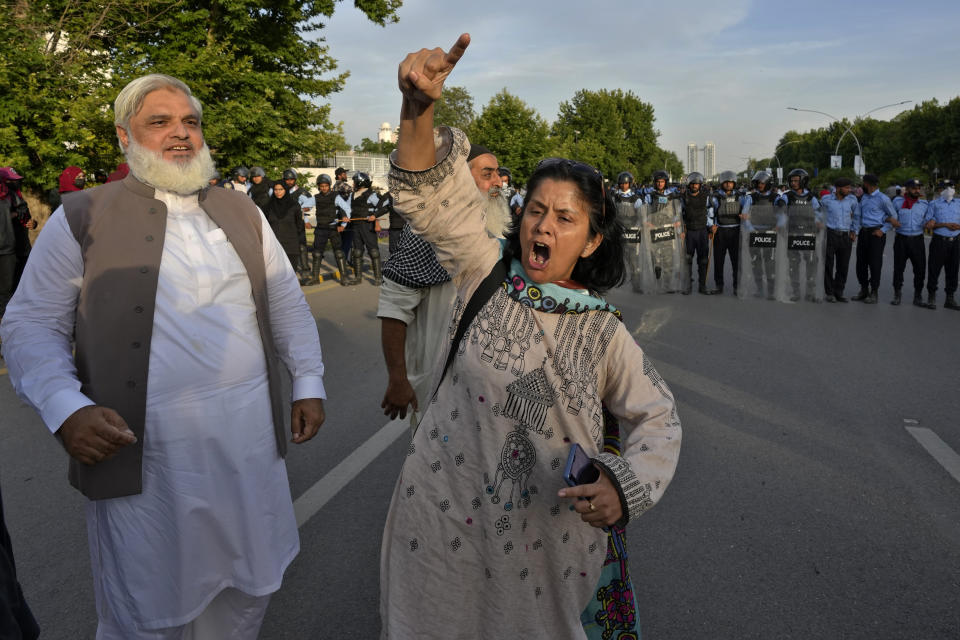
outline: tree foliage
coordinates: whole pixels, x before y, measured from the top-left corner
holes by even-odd
[[[465,87],[457,86],[444,87],[440,98],[435,104],[434,118],[436,125],[454,127],[468,132],[475,118],[473,97]]]
[[[571,100],[560,103],[558,116],[552,128],[554,147],[565,155],[597,166],[607,176],[615,176],[622,171],[631,171],[639,183],[645,181],[655,170],[664,168],[664,163],[671,167],[678,178],[682,171],[682,166],[676,156],[659,148],[657,144],[659,133],[654,127],[654,108],[629,91],[603,89],[598,91],[579,90]]]
[[[525,182],[539,161],[545,156],[549,146],[548,138],[549,128],[545,120],[522,100],[503,89],[494,96],[473,123],[468,132],[471,142],[482,144],[491,150],[497,157],[500,165],[508,168],[512,171],[514,179],[519,183]]]
[[[340,127],[329,122],[329,106],[315,101],[343,88],[349,73],[336,73],[336,62],[318,34],[341,0],[302,2],[295,0],[199,0],[115,0],[107,3],[13,0],[0,6],[0,34],[10,46],[0,48],[0,79],[6,89],[0,99],[0,160],[19,168],[32,186],[50,186],[63,167],[74,163],[86,169],[112,169],[121,158],[112,121],[112,103],[120,89],[133,78],[152,72],[168,73],[185,81],[204,105],[204,133],[220,167],[255,163],[272,170],[346,147]],[[380,26],[395,22],[400,0],[354,0],[354,5]]]
[[[364,153],[388,155],[396,148],[396,144],[391,142],[378,142],[368,138],[363,138],[360,145],[356,146],[353,150]]]
[[[901,170],[908,169],[914,172],[913,176],[926,181],[945,177],[960,178],[960,96],[942,105],[936,99],[925,101],[887,122],[868,118],[851,121],[845,119],[828,126],[805,132],[789,131],[780,138],[776,153],[786,171],[796,167],[806,168],[813,175],[815,171],[823,172],[839,143],[839,155],[843,156],[843,166],[853,167],[854,156],[858,151],[853,135],[845,131],[849,128],[860,142],[867,171],[881,176],[883,184],[897,183],[899,176],[909,173]]]

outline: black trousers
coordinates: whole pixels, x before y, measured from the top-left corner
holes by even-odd
[[[926,252],[923,235],[909,236],[897,234],[894,243],[894,263],[893,284],[895,290],[901,290],[903,283],[906,264],[909,260],[913,271],[914,291],[917,295],[922,291],[926,272]]]
[[[705,227],[704,229],[690,230],[686,230],[685,243],[686,256],[688,261],[691,265],[695,254],[697,260],[699,279],[698,285],[706,287],[705,276],[709,261],[709,236],[708,231]],[[692,283],[693,274],[691,270],[690,278]]]
[[[724,268],[725,257],[728,252],[732,263],[733,282],[734,288],[738,288],[740,236],[740,226],[736,227],[719,227],[714,237],[714,280],[718,289],[723,288]]]
[[[825,295],[842,296],[847,278],[853,243],[848,231],[842,231],[827,228],[827,233],[825,255],[824,288]]]
[[[353,260],[362,260],[363,254],[365,249],[372,260],[380,257],[378,243],[378,233],[374,230],[373,223],[354,223],[354,235]]]
[[[328,240],[335,252],[342,250],[341,233],[337,231],[337,227],[326,226],[321,228],[319,226],[315,231],[313,249],[319,253],[314,259],[321,258],[326,249]]]
[[[856,273],[861,288],[867,288],[878,289],[881,275],[883,255],[886,239],[886,234],[879,237],[873,236],[873,232],[881,227],[872,227],[870,228],[861,228],[858,235],[856,251]]]
[[[950,238],[934,234],[929,247],[929,268],[927,280],[927,290],[932,296],[936,291],[941,269],[945,269],[945,293],[952,296],[958,288],[958,271],[960,271],[960,235]]]

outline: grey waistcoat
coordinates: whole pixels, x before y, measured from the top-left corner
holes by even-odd
[[[123,449],[113,458],[88,467],[70,458],[69,482],[90,499],[104,499],[141,493],[142,487],[142,465],[149,359],[158,276],[164,241],[167,213],[165,204],[154,198],[154,189],[129,176],[123,180],[88,190],[63,194],[63,204],[68,224],[81,249],[85,269],[77,306],[75,359],[82,391],[98,405],[117,410],[139,440]],[[286,370],[277,354],[272,335],[266,284],[260,213],[250,199],[241,193],[219,188],[207,188],[199,193],[199,206],[223,231],[241,259],[250,281],[267,368],[277,448],[281,456],[286,454],[285,420],[286,406],[282,391]]]

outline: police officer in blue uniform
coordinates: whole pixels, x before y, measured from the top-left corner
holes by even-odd
[[[860,216],[854,218],[853,231],[857,233],[856,250],[856,272],[861,290],[851,299],[870,304],[877,304],[877,292],[881,276],[883,255],[887,232],[899,225],[896,211],[889,197],[878,189],[879,179],[875,174],[865,174],[862,179],[864,192],[860,200]]]
[[[924,227],[928,220],[928,203],[921,195],[922,185],[918,179],[912,178],[905,182],[904,194],[893,199],[893,205],[897,212],[897,218],[900,224],[896,229],[894,245],[894,271],[893,275],[894,297],[890,304],[900,305],[904,273],[907,261],[912,264],[914,291],[913,305],[927,308],[921,298],[926,271],[926,251],[923,233]]]
[[[958,271],[960,271],[960,200],[955,198],[955,186],[953,180],[944,180],[939,185],[941,189],[940,196],[930,203],[926,228],[932,230],[933,235],[929,247],[929,264],[927,280],[927,288],[928,296],[926,306],[931,309],[936,309],[936,291],[941,269],[945,270],[945,298],[944,309],[960,310],[960,306],[955,299],[955,294],[958,284]]]
[[[351,260],[356,284],[362,280],[361,273],[364,249],[370,257],[374,281],[378,287],[382,282],[381,259],[378,244],[378,224],[376,220],[381,213],[379,207],[380,197],[372,188],[372,182],[370,176],[363,172],[357,172],[353,177],[354,189],[350,204],[350,217],[354,234]]]
[[[856,236],[853,230],[853,219],[859,215],[860,203],[852,193],[852,182],[849,178],[841,177],[834,182],[835,192],[824,196],[820,201],[821,210],[827,227],[824,281],[825,300],[830,303],[837,302],[847,303],[848,299],[843,294],[847,278],[854,240]]]

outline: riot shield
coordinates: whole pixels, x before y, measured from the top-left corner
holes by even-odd
[[[739,297],[742,299],[750,297],[775,299],[776,283],[776,264],[778,240],[777,226],[778,212],[770,200],[758,200],[752,204],[742,225],[741,234],[739,282]]]
[[[823,290],[824,252],[825,248],[824,227],[813,208],[809,202],[787,204],[785,210],[786,220],[785,231],[780,234],[786,241],[786,278],[778,297],[782,301],[796,302],[802,300],[813,302],[822,302],[824,294]]]
[[[641,276],[645,293],[669,293],[682,291],[689,281],[686,266],[679,199],[662,198],[658,202],[642,205],[640,209],[641,228],[643,229],[643,239],[641,243],[642,268]]]
[[[628,273],[632,288],[634,292],[643,292],[641,258],[642,231],[640,226],[639,213],[631,202],[623,201],[617,203],[617,214],[625,229],[625,249]]]

